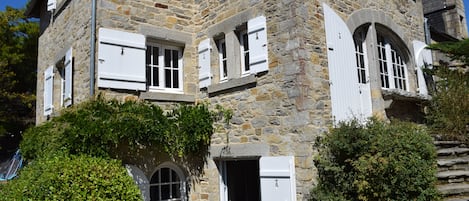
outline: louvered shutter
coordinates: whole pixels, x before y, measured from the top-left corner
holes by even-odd
[[[352,35],[344,21],[327,5],[323,4],[325,20],[325,29],[326,33],[328,64],[330,84],[332,113],[335,122],[347,120],[354,117],[361,117],[360,96],[357,73],[354,42]]]
[[[249,60],[250,70],[252,74],[256,74],[260,72],[267,71],[268,69],[268,58],[267,41],[266,18],[263,16],[259,16],[252,19],[247,22],[248,33],[249,53]]]
[[[119,89],[138,90],[146,90],[145,65],[145,52],[146,48],[144,35],[103,28],[100,28],[99,32],[98,61],[98,87]]]
[[[57,4],[56,0],[48,0],[47,3],[47,11],[50,11],[56,9],[56,4]]]
[[[202,88],[209,86],[211,83],[212,75],[210,69],[211,71],[210,56],[211,52],[210,39],[205,39],[199,43],[198,49],[198,53],[199,57],[198,56],[199,70],[199,87]]]
[[[52,114],[53,108],[53,66],[49,66],[44,72],[44,98],[43,96],[44,102],[44,115],[46,116]]]
[[[71,48],[66,52],[64,65],[65,67],[65,80],[64,99],[64,106],[70,106],[72,103],[73,77],[73,63],[72,52],[72,48]]]
[[[260,176],[261,198],[262,201],[296,201],[296,186],[294,156],[281,156],[279,157],[261,157],[259,161]]]
[[[421,41],[413,41],[414,53],[416,65],[417,77],[419,93],[424,95],[428,95],[428,90],[425,78],[423,71],[424,68],[431,68],[433,60],[431,50],[425,48],[428,46],[423,42]]]

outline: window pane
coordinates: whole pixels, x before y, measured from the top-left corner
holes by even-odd
[[[153,65],[159,65],[159,60],[158,62],[159,54],[159,48],[157,47],[153,47]]]
[[[179,74],[178,70],[173,70],[173,87],[175,88],[179,88],[179,77],[178,72]]]
[[[154,173],[151,179],[150,183],[153,184],[159,183],[159,175],[160,171],[158,171]]]
[[[146,67],[146,85],[149,86],[151,85],[151,80],[152,82],[151,77],[151,69],[152,67],[148,65]]]
[[[223,62],[223,77],[227,77],[227,62],[225,59]]]
[[[171,182],[178,182],[179,181],[179,177],[175,171],[173,170],[172,169]]]
[[[162,168],[161,170],[160,168],[161,176],[161,183],[165,183],[170,181],[170,169],[168,168]]]
[[[179,57],[178,52],[177,50],[173,50],[172,53],[173,53],[172,60],[173,64],[173,68],[178,68],[178,61]]]
[[[223,58],[226,58],[226,46],[225,42],[222,42],[221,46],[222,52],[222,54]]]
[[[150,196],[151,200],[160,200],[160,191],[159,186],[150,186]]]
[[[159,68],[155,67],[153,69],[153,81],[152,86],[159,86]]]
[[[167,49],[165,49],[164,58],[165,63],[164,66],[166,67],[170,67],[171,65],[171,50]]]
[[[171,70],[167,69],[165,69],[165,79],[164,77],[165,81],[165,87],[167,88],[171,88],[171,81],[172,83],[171,76]]]
[[[245,55],[245,60],[244,58],[245,65],[244,63],[245,68],[245,71],[249,71],[250,70],[249,61],[250,63],[249,58],[249,53],[248,51]]]
[[[247,33],[244,33],[242,37],[243,37],[243,41],[244,51],[249,51],[248,35]]]
[[[169,196],[171,195],[170,192],[170,185],[162,185],[161,188],[161,199],[163,200],[172,198]]]
[[[181,197],[180,186],[179,184],[173,184],[172,187],[171,192],[172,190],[172,198],[179,198]]]
[[[152,51],[151,46],[147,46],[146,51],[146,62],[147,66],[149,64],[151,64],[151,49]]]

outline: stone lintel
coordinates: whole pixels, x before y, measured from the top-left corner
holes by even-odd
[[[219,145],[211,146],[209,152],[211,158],[216,159],[226,159],[247,158],[251,158],[265,156],[269,156],[270,150],[270,148],[268,144],[231,144],[227,145]]]
[[[146,36],[146,38],[151,38],[160,39],[166,41],[170,41],[178,43],[182,43],[186,45],[186,46],[190,46],[192,43],[192,34],[175,30],[167,29],[162,27],[158,27],[146,25],[141,25],[139,29],[140,33]]]

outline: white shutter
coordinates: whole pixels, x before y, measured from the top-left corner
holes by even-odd
[[[48,0],[47,3],[47,11],[50,11],[56,9],[56,4],[57,4],[56,0]]]
[[[332,114],[334,118],[335,122],[343,121],[355,117],[361,117],[360,96],[359,86],[358,82],[354,42],[352,35],[344,21],[327,5],[323,4],[325,20],[325,27],[328,52],[327,51],[331,96]]]
[[[427,47],[426,43],[425,43],[421,41],[413,41],[414,53],[416,65],[417,77],[419,93],[424,95],[428,95],[428,91],[425,79],[423,72],[423,68],[431,68],[433,60],[431,50],[425,48]]]
[[[70,106],[72,103],[72,95],[73,85],[72,87],[73,79],[73,65],[72,48],[71,48],[66,52],[64,65],[65,67],[65,81],[64,98],[63,103],[65,107]]]
[[[260,176],[261,194],[261,201],[296,201],[296,186],[294,156],[281,156],[279,157],[261,157],[259,161]]]
[[[47,68],[44,73],[44,98],[43,96],[44,102],[44,115],[46,116],[52,114],[53,108],[53,66],[51,66]]]
[[[143,200],[150,200],[150,183],[146,176],[145,175],[142,170],[137,167],[133,165],[126,164],[125,167],[126,168],[128,173],[133,179],[139,188],[143,198]]]
[[[99,33],[98,60],[98,87],[119,89],[138,90],[146,90],[145,65],[145,52],[146,48],[144,35],[103,28],[100,28]]]
[[[209,86],[211,83],[212,75],[210,70],[211,70],[210,56],[211,52],[210,39],[205,39],[199,43],[198,49],[198,53],[199,57],[198,56],[199,70],[199,88],[203,88]]]
[[[259,16],[252,19],[247,22],[248,33],[249,53],[249,59],[250,71],[254,74],[268,70],[268,58],[267,41],[266,18],[263,16]]]

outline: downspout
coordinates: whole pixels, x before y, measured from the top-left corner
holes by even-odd
[[[96,54],[95,56],[96,49],[95,45],[96,37],[96,0],[92,0],[91,13],[91,34],[90,45],[91,49],[90,62],[90,96],[93,97],[95,92],[94,93],[95,81],[95,60]]]

